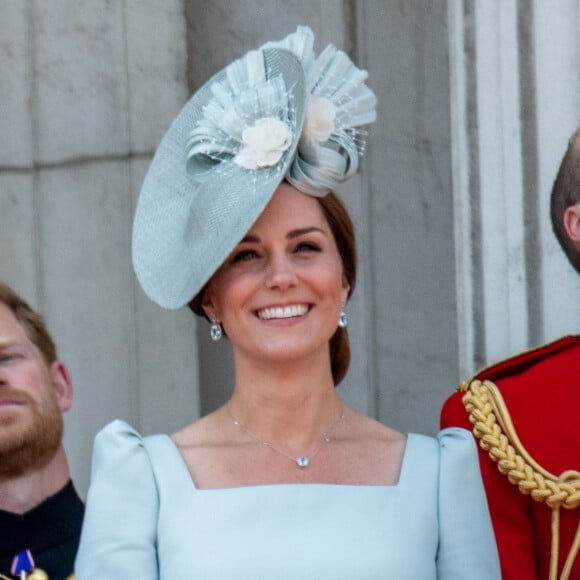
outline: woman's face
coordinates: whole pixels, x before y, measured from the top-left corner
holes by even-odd
[[[229,337],[236,353],[259,359],[271,358],[279,360],[320,352],[327,356],[329,340],[336,330],[342,302],[346,301],[349,288],[343,274],[343,265],[332,233],[320,206],[316,199],[300,192],[284,182],[279,187],[264,211],[246,235],[211,279],[204,296],[203,307],[207,315],[214,313]]]

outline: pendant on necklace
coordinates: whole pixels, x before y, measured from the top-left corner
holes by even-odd
[[[308,456],[301,456],[296,458],[296,464],[300,467],[305,468],[303,467],[308,467],[310,461]]]

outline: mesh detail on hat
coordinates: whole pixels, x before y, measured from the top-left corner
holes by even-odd
[[[137,207],[133,231],[133,261],[135,272],[146,294],[161,306],[172,309],[185,305],[200,290],[256,221],[285,175],[296,150],[304,120],[306,96],[304,71],[297,57],[286,50],[270,49],[261,52],[263,73],[267,79],[280,77],[286,85],[286,96],[290,105],[288,109],[292,132],[292,143],[275,167],[255,170],[244,169],[228,158],[218,163],[211,159],[190,164],[188,172],[186,160],[186,145],[209,100],[213,98],[215,86],[227,82],[227,69],[220,71],[205,84],[182,109],[163,139],[155,155],[143,185]]]

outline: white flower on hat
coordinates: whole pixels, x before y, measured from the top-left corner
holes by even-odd
[[[288,125],[281,120],[271,117],[265,117],[257,121],[253,126],[245,128],[242,133],[243,146],[232,161],[246,169],[253,170],[276,165],[292,142],[292,134]]]
[[[333,103],[329,100],[325,98],[309,95],[308,99],[306,116],[302,134],[302,140],[306,143],[321,143],[327,141],[334,130],[334,123],[336,115],[336,109]]]

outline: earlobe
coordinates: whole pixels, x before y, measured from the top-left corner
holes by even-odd
[[[343,277],[342,289],[342,293],[341,298],[343,304],[345,304],[347,301],[350,295],[350,286],[347,281],[346,278]]]
[[[66,412],[71,408],[73,391],[72,382],[68,369],[61,361],[57,360],[50,365],[50,371],[56,394],[58,405],[61,412]]]
[[[210,320],[212,314],[217,316],[217,309],[210,281],[210,282],[204,292],[202,301],[201,306],[207,319]]]
[[[574,205],[567,208],[564,213],[563,222],[568,236],[574,243],[580,243],[580,201]]]
[[[202,306],[204,313],[208,320],[211,320],[213,315],[213,317],[217,317],[217,314],[216,309],[212,301],[211,300],[207,300],[207,301],[204,299]]]

